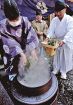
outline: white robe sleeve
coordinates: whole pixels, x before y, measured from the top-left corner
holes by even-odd
[[[70,49],[73,49],[73,19],[71,17],[68,21],[67,26],[67,33],[64,38],[64,40],[63,40]]]
[[[50,24],[49,28],[47,32],[47,37],[50,38],[54,38],[55,36],[54,31],[55,33],[55,19],[52,19],[51,23]]]

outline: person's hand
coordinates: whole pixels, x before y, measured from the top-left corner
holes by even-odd
[[[26,56],[23,52],[21,53],[20,54],[20,58],[18,66],[18,73],[21,78],[23,78],[25,73],[24,70],[25,72],[25,68],[24,68],[27,64],[27,60]]]
[[[60,48],[62,45],[63,47],[64,41],[60,41],[59,44]]]
[[[49,40],[49,38],[46,38],[43,42],[47,44]]]
[[[21,56],[20,59],[23,65],[24,63],[26,66],[27,62],[27,59],[25,54],[23,53],[21,53],[20,56]]]
[[[43,32],[40,32],[40,35],[43,35]]]
[[[36,33],[40,36],[43,35],[43,32],[38,32]]]
[[[31,53],[32,58],[36,60],[38,59],[37,54],[37,52],[35,48]]]

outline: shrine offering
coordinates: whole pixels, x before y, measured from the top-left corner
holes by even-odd
[[[56,50],[58,47],[59,46],[58,41],[54,39],[51,39],[47,42],[42,42],[42,44],[46,52],[49,56],[54,56],[56,54]]]

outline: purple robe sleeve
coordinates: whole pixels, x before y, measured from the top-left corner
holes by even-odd
[[[20,44],[13,39],[4,37],[1,35],[0,36],[2,38],[3,44],[3,48],[5,52],[6,53],[12,56],[13,57],[21,53],[22,52],[24,51],[22,50]],[[4,20],[3,19],[0,23],[0,31],[4,33],[6,31],[7,31],[5,26],[7,25],[5,23],[7,22]]]
[[[9,38],[6,38],[2,36],[2,38],[4,46],[3,47],[6,53],[10,54],[12,57],[16,56],[16,55],[21,53],[24,51],[21,49],[21,45],[13,39]],[[31,28],[28,34],[27,39],[28,44],[26,45],[30,52],[34,49],[38,47],[39,42],[36,34],[34,30],[31,26],[31,24],[28,20],[28,19],[24,17],[23,20],[24,18],[25,24],[25,33],[28,29],[29,31],[30,26]],[[6,24],[5,20],[1,22],[0,27],[0,31],[4,32],[6,30],[7,31],[5,26],[6,26],[5,22]],[[13,33],[15,36],[16,31],[15,33]]]
[[[26,17],[25,27],[27,28],[24,30],[28,30],[31,26],[31,28],[28,34],[27,41],[28,45],[27,45],[30,51],[30,52],[34,49],[38,47],[39,43],[39,41],[37,35],[35,31],[31,25],[31,24]],[[24,21],[25,21],[25,20],[24,19]]]

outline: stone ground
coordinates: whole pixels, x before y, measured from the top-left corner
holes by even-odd
[[[14,105],[12,101],[7,92],[1,83],[0,81],[0,105]]]
[[[60,78],[60,75],[57,75],[58,83],[59,81],[59,88],[58,101],[58,105],[73,105],[73,71],[70,71],[67,75],[67,80],[64,80]],[[5,78],[5,81],[2,81],[4,79],[1,79],[3,85],[4,85],[5,88],[8,93],[10,94],[10,85],[9,80],[8,82]],[[11,96],[11,98],[12,98],[12,97]]]
[[[59,83],[59,90],[58,101],[58,105],[73,105],[73,70],[68,73],[67,74],[67,80],[64,80],[59,77],[61,76],[57,76]]]

